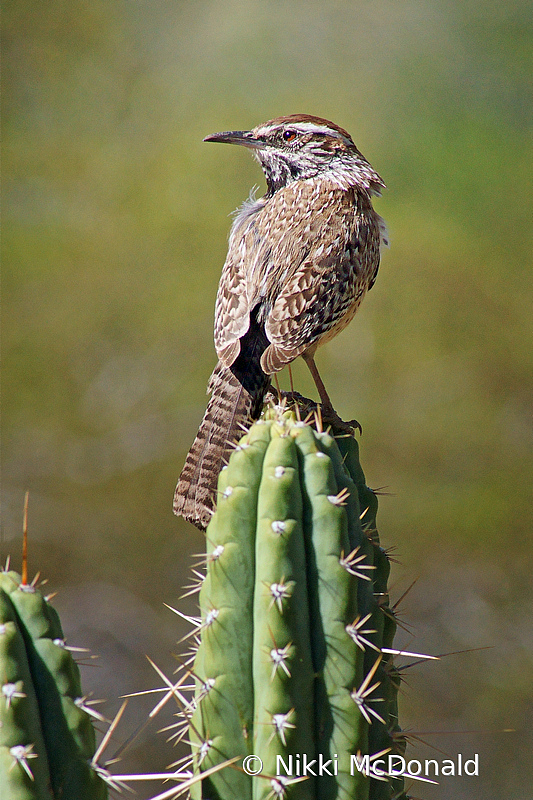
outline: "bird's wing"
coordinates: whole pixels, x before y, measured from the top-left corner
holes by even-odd
[[[240,338],[245,335],[249,327],[250,317],[250,308],[247,291],[246,279],[244,269],[245,263],[244,259],[236,258],[231,246],[223,269],[217,295],[215,309],[214,342],[219,359],[227,367],[231,366],[240,352]]]
[[[240,352],[240,338],[246,334],[250,325],[250,316],[253,306],[251,299],[249,274],[255,259],[261,256],[260,248],[255,246],[257,237],[253,234],[257,217],[265,205],[265,198],[255,199],[255,188],[249,198],[236,213],[229,238],[228,254],[222,272],[218,289],[215,308],[214,341],[219,360],[228,368],[233,364]]]
[[[325,194],[323,205],[319,210],[313,206],[315,229],[312,237],[302,237],[298,252],[293,252],[293,269],[288,271],[277,287],[265,324],[265,331],[271,343],[263,355],[262,366],[265,372],[270,373],[277,371],[320,340],[329,338],[335,328],[341,329],[351,318],[369,285],[379,263],[379,231],[370,205],[349,193],[337,190]]]
[[[328,188],[323,181],[295,181],[276,193],[273,197],[237,218],[231,234],[228,254],[219,285],[215,315],[215,344],[219,358],[229,367],[240,353],[240,339],[248,331],[252,309],[258,309],[258,320],[263,323],[270,345],[263,356],[262,367],[268,373],[274,372],[296,357],[341,321],[355,301],[358,293],[364,294],[369,282],[368,268],[373,274],[379,261],[379,236],[370,203],[363,210],[354,193],[339,189],[333,184]],[[375,247],[368,245],[374,237],[378,239]]]

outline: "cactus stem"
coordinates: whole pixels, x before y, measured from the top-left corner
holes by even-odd
[[[396,620],[390,610],[386,586],[390,567],[387,555],[380,547],[376,527],[377,498],[368,488],[359,462],[357,441],[334,424],[332,434],[319,409],[302,422],[298,413],[282,404],[266,411],[263,419],[232,451],[228,466],[220,476],[218,509],[207,531],[207,553],[195,567],[202,570],[187,591],[194,595],[200,586],[200,621],[180,615],[195,628],[187,638],[197,657],[187,671],[195,680],[195,697],[181,710],[180,721],[167,729],[173,741],[191,740],[196,783],[190,794],[194,800],[205,798],[255,800],[300,800],[354,798],[380,800],[391,797],[402,779],[383,786],[389,780],[376,766],[375,781],[343,769],[321,776],[301,771],[298,753],[322,754],[331,761],[340,753],[373,752],[372,762],[393,746],[392,732],[398,728],[396,696],[401,677],[392,664],[393,650],[384,657],[380,645],[391,646]],[[228,770],[209,779],[209,768],[223,757],[243,758],[253,753],[263,761],[263,776],[248,775],[245,770]],[[296,773],[279,776],[276,759],[280,752],[292,766],[296,758]],[[314,418],[317,431],[308,424]]]

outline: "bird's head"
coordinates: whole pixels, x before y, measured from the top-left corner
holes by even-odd
[[[206,137],[203,141],[210,141],[243,145],[253,150],[254,154],[261,164],[266,177],[269,196],[293,181],[320,178],[327,179],[346,189],[352,187],[377,195],[385,185],[380,177],[357,149],[350,135],[344,129],[325,119],[307,115],[298,114],[273,119],[249,131],[235,131],[216,133]]]

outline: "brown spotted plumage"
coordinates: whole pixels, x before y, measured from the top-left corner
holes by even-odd
[[[276,118],[250,131],[227,132],[208,136],[205,140],[239,144],[249,147],[261,164],[267,181],[267,194],[260,199],[250,198],[237,213],[231,232],[228,253],[221,277],[216,301],[214,340],[219,360],[207,389],[212,395],[197,436],[188,455],[175,492],[174,511],[202,529],[206,527],[215,506],[218,475],[231,448],[251,419],[257,418],[272,375],[301,355],[309,366],[324,406],[332,407],[313,360],[317,346],[331,339],[350,322],[365,294],[374,283],[379,264],[380,245],[386,243],[384,223],[372,207],[371,196],[378,193],[385,184],[361,154],[346,131],[323,118],[302,115]]]

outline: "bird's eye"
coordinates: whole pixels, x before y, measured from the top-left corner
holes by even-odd
[[[296,138],[296,132],[292,130],[285,130],[283,133],[283,138],[286,142],[290,142]]]

